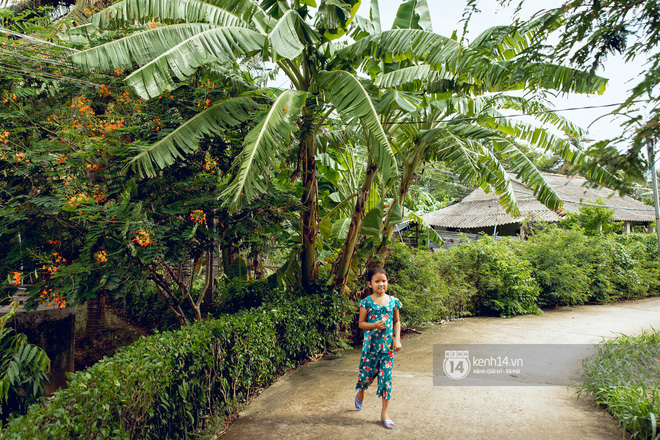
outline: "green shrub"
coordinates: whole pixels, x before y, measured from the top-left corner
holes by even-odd
[[[592,269],[586,257],[589,252],[589,246],[586,238],[579,230],[563,230],[551,224],[542,230],[536,232],[528,240],[515,243],[515,250],[520,257],[531,264],[531,274],[541,289],[538,299],[538,304],[542,307],[580,304],[587,303],[592,274]]]
[[[449,257],[455,261],[456,269],[464,272],[465,276],[474,283],[477,292],[473,298],[473,306],[476,314],[498,314],[503,317],[533,313],[538,315],[541,311],[536,302],[540,291],[537,282],[531,275],[531,266],[529,262],[517,255],[509,242],[495,242],[491,237],[483,237],[475,242],[469,242],[463,245],[455,246],[448,250]]]
[[[402,244],[394,244],[391,252],[384,267],[388,273],[389,287],[389,293],[402,301],[401,319],[404,324],[409,326],[438,321],[452,317],[465,316],[470,297],[474,292],[474,288],[464,280],[460,273],[444,270],[442,255],[419,249],[414,249]]]
[[[630,434],[632,438],[656,440],[660,434],[657,417],[660,412],[660,366],[657,361],[660,356],[660,332],[645,333],[639,336],[621,336],[612,340],[605,341],[596,348],[595,354],[583,361],[584,380],[580,393],[586,392],[594,396],[596,402],[606,406],[608,411],[615,417]]]
[[[2,439],[83,439],[182,439],[201,428],[206,417],[234,408],[237,402],[243,402],[259,388],[267,385],[286,368],[314,353],[332,348],[342,341],[339,329],[346,321],[353,307],[346,296],[328,294],[299,297],[294,299],[281,298],[273,303],[254,309],[185,327],[180,330],[156,334],[142,339],[86,370],[72,374],[67,389],[56,392],[50,401],[31,406],[27,415],[11,421],[3,435]]]
[[[23,334],[17,334],[7,323],[15,314],[19,304],[15,301],[11,306],[10,312],[0,317],[0,427],[10,416],[25,413],[29,405],[34,402],[40,397],[50,369],[50,360],[44,350],[27,342],[27,337]]]

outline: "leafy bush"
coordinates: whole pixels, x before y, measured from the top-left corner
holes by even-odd
[[[515,248],[519,256],[531,263],[532,275],[537,281],[541,289],[538,302],[542,306],[554,306],[582,304],[588,302],[607,302],[623,298],[631,298],[657,294],[659,287],[657,252],[657,242],[651,234],[610,235],[606,237],[587,237],[578,230],[565,230],[550,225],[531,236],[528,241],[516,243]],[[652,242],[656,246],[654,255]]]
[[[588,298],[592,274],[585,255],[589,250],[587,239],[579,230],[564,230],[550,224],[547,227],[531,236],[529,240],[516,243],[515,248],[519,256],[531,264],[531,274],[536,280],[541,290],[538,299],[539,306],[552,306],[582,304],[586,302]]]
[[[68,388],[55,393],[52,399],[40,405],[31,406],[27,415],[11,421],[2,439],[104,438],[130,439],[172,439],[189,438],[190,433],[200,429],[209,414],[227,412],[239,402],[243,402],[259,388],[271,383],[279,372],[312,354],[341,345],[343,336],[338,334],[352,307],[346,296],[327,294],[278,300],[258,308],[185,327],[179,330],[146,337],[121,350],[113,358],[107,358],[88,369],[71,375]]]
[[[401,300],[404,306],[401,310],[401,319],[404,325],[417,325],[466,315],[470,296],[474,293],[474,287],[467,282],[460,272],[447,270],[447,265],[443,264],[443,255],[409,247],[403,244],[394,244],[392,248],[392,252],[386,261],[385,269],[388,273],[389,287],[389,293]]]
[[[30,404],[36,401],[43,391],[43,387],[48,378],[50,367],[50,361],[46,353],[40,348],[28,343],[25,334],[16,334],[12,328],[6,326],[9,319],[14,316],[19,304],[14,301],[9,312],[0,318],[0,427],[11,415],[24,414]]]
[[[657,417],[660,412],[660,367],[657,362],[660,352],[660,332],[648,333],[644,332],[641,336],[629,336],[623,335],[612,340],[604,341],[602,345],[596,346],[596,353],[583,361],[584,380],[580,393],[586,392],[594,396],[597,403],[606,406],[608,410],[635,439],[658,439],[660,435]]]
[[[473,306],[476,314],[498,314],[503,317],[532,313],[537,314],[542,313],[536,302],[540,291],[537,282],[531,275],[531,263],[517,255],[508,241],[498,243],[489,237],[483,237],[475,242],[469,242],[463,245],[455,246],[448,250],[449,257],[456,262],[456,270],[461,270],[474,285],[477,292],[473,298]]]

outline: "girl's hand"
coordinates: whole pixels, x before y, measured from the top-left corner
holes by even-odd
[[[384,321],[382,320],[378,320],[380,321],[375,322],[375,329],[381,330],[386,328],[386,325]]]
[[[402,346],[399,340],[395,340],[393,343],[394,349],[394,351],[400,351],[402,348]]]

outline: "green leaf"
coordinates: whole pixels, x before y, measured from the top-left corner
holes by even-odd
[[[238,168],[236,177],[230,186],[220,196],[229,199],[233,209],[238,208],[241,195],[250,200],[265,191],[266,181],[272,174],[271,167],[276,163],[275,159],[277,152],[283,150],[290,140],[293,132],[296,128],[293,122],[298,118],[307,96],[306,92],[291,90],[287,90],[279,96],[264,119],[259,122],[256,127],[247,134],[243,143],[243,149],[237,158],[235,164]]]
[[[362,227],[360,233],[364,235],[380,237],[382,226],[384,205],[382,201],[380,203],[366,214],[363,220]]]
[[[170,165],[198,148],[200,142],[205,136],[220,135],[226,128],[240,124],[250,118],[252,112],[257,108],[255,103],[249,98],[239,97],[217,103],[188,120],[161,140],[141,150],[139,154],[134,157],[127,166],[138,170],[140,174],[152,177],[156,175],[156,166],[161,169]]]
[[[271,48],[275,53],[281,57],[292,60],[300,55],[306,46],[316,44],[320,37],[300,16],[296,10],[288,10],[285,14],[277,23],[268,36]]]
[[[254,54],[262,50],[265,40],[264,36],[254,31],[245,28],[231,27],[225,27],[208,30],[200,33],[182,42],[145,65],[126,78],[126,82],[141,96],[146,99],[159,96],[164,90],[174,90],[177,86],[176,80],[183,81],[196,72],[198,67],[215,62],[234,62],[239,55],[245,56]]]
[[[398,174],[397,163],[386,135],[380,123],[378,114],[368,94],[356,77],[346,71],[319,72],[319,88],[325,92],[327,98],[335,107],[340,114],[349,121],[359,119],[368,133],[377,141],[377,145],[370,145],[370,149],[376,161],[378,167],[387,182]]]
[[[332,228],[332,232],[331,237],[336,240],[340,241],[344,241],[348,233],[351,222],[351,218],[343,218],[333,223]]]

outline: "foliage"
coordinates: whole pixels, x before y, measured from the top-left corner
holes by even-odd
[[[652,248],[658,242],[654,235],[649,234],[611,235],[606,237],[596,236],[586,236],[579,230],[565,230],[550,224],[543,229],[536,231],[527,241],[516,243],[515,248],[520,257],[530,262],[533,275],[541,289],[538,301],[542,307],[581,304],[588,302],[608,302],[623,298],[631,298],[657,294],[659,288],[657,251]]]
[[[121,349],[114,357],[105,359],[86,370],[72,374],[67,389],[56,392],[52,399],[39,405],[33,405],[26,416],[12,420],[3,434],[3,439],[98,438],[139,439],[174,439],[185,438],[202,427],[204,419],[211,413],[217,414],[228,411],[238,403],[244,402],[260,388],[269,385],[285,368],[294,366],[311,355],[341,346],[343,335],[339,330],[351,306],[346,296],[326,294],[279,299],[261,307],[189,326],[173,331],[142,338],[132,345]]]
[[[7,323],[14,316],[19,304],[15,302],[11,304],[10,312],[0,317],[0,427],[9,417],[26,413],[29,406],[41,396],[50,368],[50,361],[47,355],[41,348],[28,343],[25,335],[16,333]]]
[[[450,270],[447,256],[442,254],[430,252],[423,249],[413,249],[403,244],[396,244],[392,246],[392,252],[389,256],[384,267],[388,274],[389,293],[401,300],[404,306],[399,313],[404,326],[413,326],[463,316],[468,313],[470,301],[475,292],[474,287],[468,282],[460,271]]]
[[[605,208],[603,200],[599,198],[593,202],[596,205],[602,205],[604,206],[581,205],[578,212],[567,212],[561,222],[562,227],[568,229],[581,228],[587,236],[614,234],[621,231],[623,222],[614,222],[614,209]]]
[[[660,355],[660,332],[654,331],[650,333],[644,332],[638,336],[622,335],[614,339],[604,341],[596,347],[595,353],[583,361],[584,381],[579,392],[591,394],[597,403],[605,406],[610,413],[617,419],[632,438],[657,440],[660,435],[657,416],[660,412],[660,373],[657,360]]]
[[[537,300],[540,290],[537,282],[532,276],[530,262],[521,258],[508,242],[496,242],[491,238],[485,236],[475,242],[469,242],[464,245],[452,247],[448,252],[455,261],[461,263],[458,267],[475,286],[477,292],[473,299],[474,312],[478,314],[489,314],[496,313],[503,317],[532,313],[537,314],[541,313]]]

